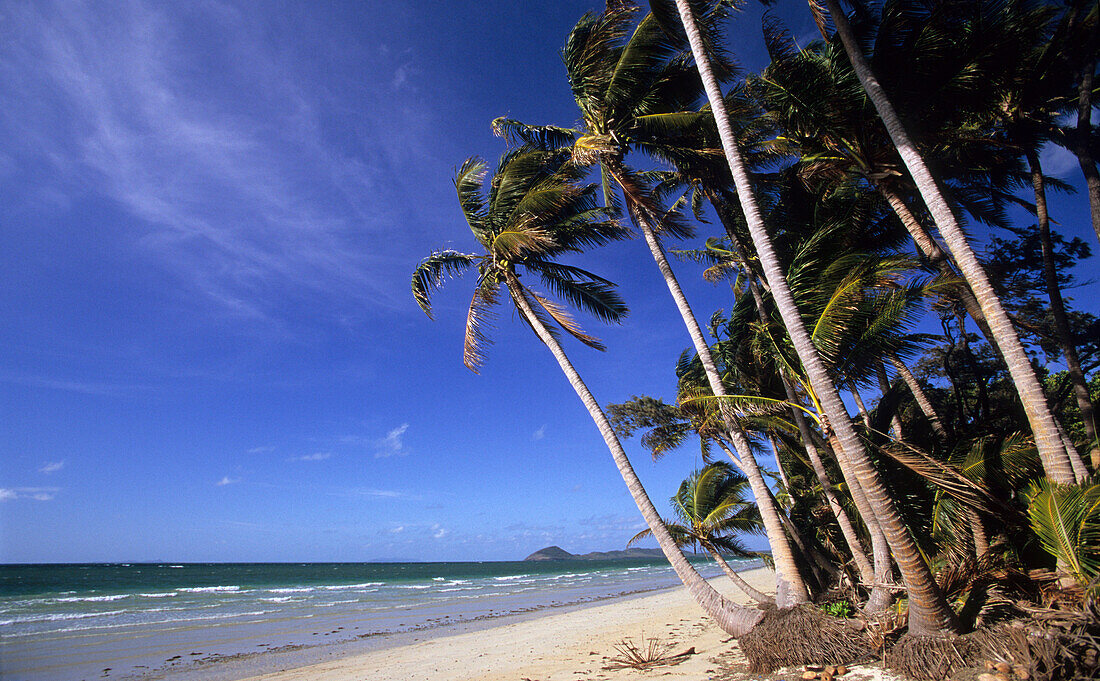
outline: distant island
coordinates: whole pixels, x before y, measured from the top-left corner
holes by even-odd
[[[526,557],[524,561],[577,561],[600,560],[633,559],[663,559],[664,555],[660,549],[643,549],[635,548],[623,550],[600,552],[592,552],[584,554],[572,554],[557,546],[550,546],[535,552]]]

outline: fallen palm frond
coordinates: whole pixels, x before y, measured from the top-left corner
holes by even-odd
[[[608,664],[602,669],[611,670],[630,668],[635,669],[645,669],[657,666],[679,664],[692,655],[696,653],[694,647],[677,654],[672,654],[673,645],[654,637],[647,639],[643,636],[639,644],[629,638],[625,638],[617,644],[613,646],[619,655],[611,657]]]

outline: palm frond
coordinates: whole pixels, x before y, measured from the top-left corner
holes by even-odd
[[[488,280],[483,278],[474,292],[468,311],[464,337],[463,358],[464,365],[476,374],[485,361],[484,348],[492,343],[486,332],[486,327],[490,325],[492,314],[491,309],[498,301],[497,286]]]
[[[458,276],[478,260],[477,256],[465,254],[452,250],[446,250],[433,253],[419,264],[413,274],[411,287],[414,298],[422,310],[432,319],[430,296],[433,290],[441,287],[447,276]]]
[[[491,126],[493,133],[514,145],[526,145],[542,151],[554,151],[570,147],[579,133],[573,129],[549,125],[531,125],[503,117],[498,117],[492,121]]]
[[[481,193],[487,164],[479,158],[472,157],[467,159],[457,171],[454,180],[462,212],[474,235],[480,238],[480,233],[485,227],[486,207]]]
[[[529,297],[534,299],[545,312],[563,329],[572,336],[589,347],[602,351],[607,349],[598,338],[585,334],[569,313],[561,306],[548,300],[534,292],[528,290]]]
[[[568,301],[574,306],[587,312],[606,322],[620,323],[628,313],[628,309],[617,293],[612,283],[580,268],[559,263],[530,260],[525,263],[528,269],[539,274],[546,285],[556,295]]]
[[[1100,574],[1100,482],[1082,486],[1070,485],[1060,485],[1044,479],[1034,483],[1028,492],[1028,513],[1032,528],[1038,536],[1043,546],[1070,574],[1084,585],[1088,584]]]

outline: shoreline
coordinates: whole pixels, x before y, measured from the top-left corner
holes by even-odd
[[[730,649],[729,636],[717,627],[693,601],[685,588],[681,586],[652,592],[615,597],[599,602],[552,608],[475,623],[457,632],[435,630],[440,634],[421,641],[402,634],[404,640],[390,639],[384,647],[366,652],[340,654],[338,650],[329,651],[333,659],[311,664],[296,665],[290,652],[284,668],[256,673],[257,660],[253,659],[238,665],[223,661],[207,670],[196,670],[185,677],[215,681],[384,681],[390,679],[457,681],[480,679],[499,681],[610,678],[629,672],[631,679],[650,677],[633,670],[602,670],[617,653],[614,646],[629,638],[636,642],[655,637],[669,644],[675,654],[693,647],[697,651],[678,665],[657,667],[649,672],[656,678],[708,678],[707,672],[715,669],[714,657]],[[774,573],[766,568],[757,568],[740,573],[751,585],[766,591],[773,591]],[[724,576],[709,580],[727,598],[746,605],[750,600]],[[277,658],[269,658],[262,666],[270,668]],[[171,675],[171,680],[184,679],[184,675]]]
[[[235,564],[63,565],[43,571],[10,568],[0,577],[21,586],[0,601],[0,676],[17,681],[53,681],[57,679],[120,681],[231,681],[291,667],[298,667],[435,638],[490,628],[592,605],[656,594],[679,583],[666,562],[609,560],[574,565],[515,562],[406,564]],[[701,562],[699,569],[707,577],[720,574],[717,568]]]
[[[690,602],[690,597],[681,585],[622,592],[575,602],[556,602],[524,610],[449,622],[440,621],[402,631],[365,634],[353,640],[313,644],[291,644],[261,651],[209,656],[195,659],[186,666],[164,666],[136,676],[128,675],[118,677],[119,681],[147,681],[161,679],[168,681],[256,681],[260,679],[275,681],[283,679],[283,674],[292,674],[342,660],[348,660],[431,643],[437,640],[465,636],[475,636],[522,624],[541,622],[552,617],[569,614],[681,592]],[[741,572],[743,577],[758,571],[767,573],[764,583],[757,587],[765,589],[774,581],[773,572],[762,566]],[[733,587],[733,593],[722,592],[728,597],[743,595],[723,576],[710,578],[713,585],[725,589],[724,581]],[[428,678],[436,679],[443,678],[435,674]],[[307,674],[303,679],[315,678]]]

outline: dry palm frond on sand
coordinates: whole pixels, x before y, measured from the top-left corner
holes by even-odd
[[[657,666],[678,664],[697,652],[693,647],[681,653],[672,654],[673,645],[654,637],[646,639],[643,635],[639,643],[635,643],[631,638],[625,638],[613,647],[617,653],[603,669],[612,670],[629,668],[634,669],[645,669]]]

